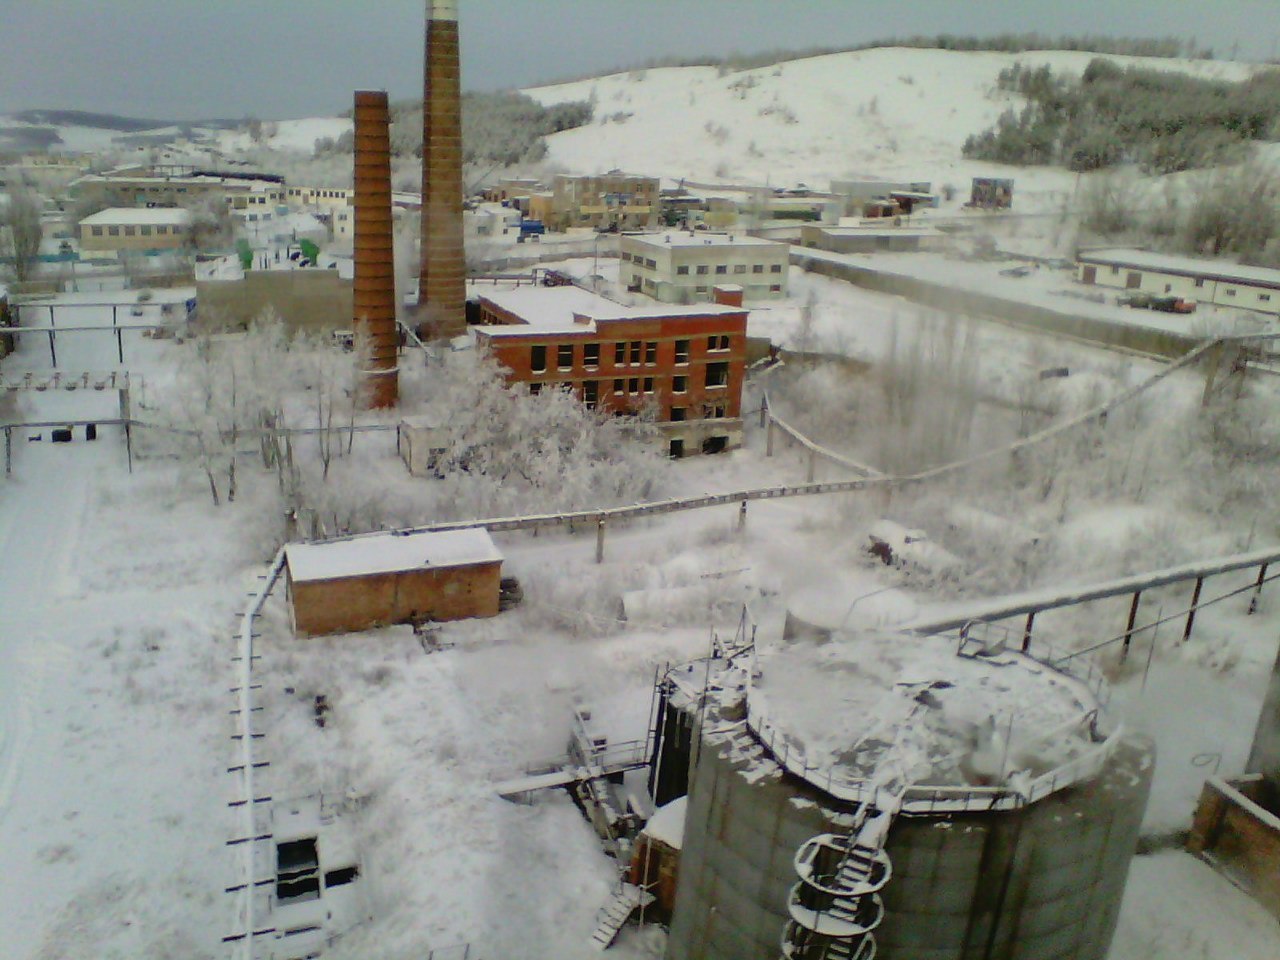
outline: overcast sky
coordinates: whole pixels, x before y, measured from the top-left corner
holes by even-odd
[[[424,0],[0,0],[0,113],[35,107],[92,110],[155,118],[259,117],[278,118],[334,114],[349,107],[354,88],[386,88],[394,98],[413,96],[421,86]],[[460,0],[464,85],[468,89],[508,88],[629,66],[650,58],[843,45],[909,34],[1026,32],[1192,38],[1227,58],[1235,47],[1242,59],[1275,58],[1280,32],[1278,0],[598,0]]]

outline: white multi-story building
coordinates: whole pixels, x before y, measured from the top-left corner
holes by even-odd
[[[1158,296],[1173,296],[1216,306],[1256,311],[1273,315],[1280,315],[1280,270],[1234,264],[1229,262],[1163,254],[1133,249],[1099,249],[1081,252],[1077,257],[1080,283],[1151,293]]]
[[[729,284],[740,286],[747,300],[774,299],[786,297],[790,244],[753,237],[696,231],[667,231],[658,233],[624,234],[620,240],[620,279],[631,289],[668,303],[690,303],[711,300],[714,286]]]

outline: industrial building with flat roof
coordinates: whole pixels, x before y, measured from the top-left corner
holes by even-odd
[[[485,529],[479,527],[451,531],[371,534],[338,541],[289,545],[285,550],[288,593],[296,634],[314,635],[365,630],[378,625],[495,616],[499,608],[500,572],[503,558]]]
[[[109,208],[82,219],[79,226],[81,250],[90,253],[101,253],[125,251],[134,252],[175,249],[184,245],[188,237],[191,218],[189,211],[179,208]]]
[[[481,324],[473,328],[478,344],[489,351],[506,370],[508,382],[527,384],[531,392],[561,387],[571,389],[585,404],[625,414],[652,409],[667,438],[669,455],[677,457],[696,452],[713,452],[741,444],[741,395],[745,374],[747,309],[732,303],[691,306],[626,306],[574,286],[546,287],[527,285],[489,289],[478,295]],[[731,290],[723,298],[737,299]]]
[[[748,236],[698,231],[665,231],[660,233],[624,234],[620,241],[620,277],[631,289],[667,303],[690,303],[712,300],[715,285],[734,284],[742,287],[746,300],[781,299],[787,295],[787,274],[790,244]]]
[[[1209,260],[1123,248],[1108,248],[1081,252],[1077,257],[1079,282],[1089,285],[1097,285],[1177,297],[1203,303],[1276,315],[1280,313],[1280,270],[1262,267],[1244,266],[1220,260]]]

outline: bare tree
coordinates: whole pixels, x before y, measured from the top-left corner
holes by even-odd
[[[4,222],[9,228],[13,257],[13,269],[16,279],[20,282],[28,280],[33,274],[43,236],[43,227],[41,221],[41,198],[26,184],[16,184],[9,188],[9,201],[4,217]]]

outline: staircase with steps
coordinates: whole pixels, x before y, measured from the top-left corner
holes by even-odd
[[[600,911],[597,926],[591,938],[593,946],[600,951],[607,949],[613,943],[621,929],[635,911],[653,902],[656,897],[634,884],[624,882],[615,891],[612,897]]]

